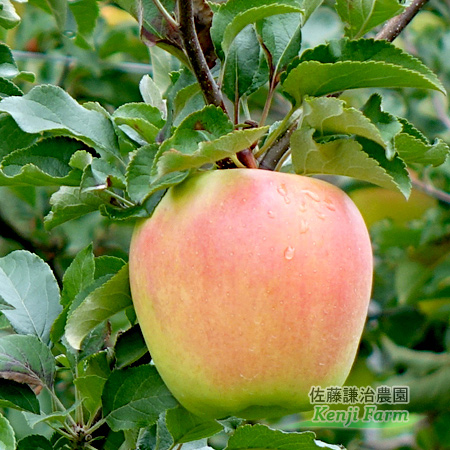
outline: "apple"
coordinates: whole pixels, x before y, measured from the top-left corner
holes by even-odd
[[[323,181],[297,175],[253,169],[232,169],[203,172],[168,190],[152,216],[137,224],[130,247],[130,278],[133,300],[139,322],[155,365],[169,389],[182,405],[194,414],[210,418],[221,418],[231,415],[247,418],[275,417],[312,408],[308,396],[311,386],[339,386],[345,381],[354,360],[365,321],[371,290],[373,267],[371,245],[366,226],[357,208],[343,191]]]

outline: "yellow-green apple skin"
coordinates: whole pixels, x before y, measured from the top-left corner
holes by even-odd
[[[323,181],[296,175],[253,169],[232,169],[207,172],[192,177],[168,191],[151,217],[138,224],[133,235],[130,251],[130,278],[133,300],[140,325],[156,367],[171,392],[186,409],[199,416],[221,418],[231,415],[247,418],[271,417],[311,409],[308,394],[312,386],[336,386],[344,382],[352,366],[365,321],[372,285],[372,252],[368,232],[359,211],[343,191]]]

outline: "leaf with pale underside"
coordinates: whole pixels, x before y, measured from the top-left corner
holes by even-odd
[[[187,170],[193,168],[197,168],[209,163],[213,163],[221,159],[235,155],[236,153],[249,147],[260,138],[268,131],[268,127],[257,128],[244,130],[238,130],[212,141],[208,141],[199,143],[198,148],[190,153],[184,153],[175,149],[171,149],[162,154],[157,161],[158,174],[162,176],[172,172]]]
[[[82,216],[91,212],[98,211],[100,205],[107,203],[110,197],[106,194],[100,191],[81,192],[79,187],[74,187],[62,186],[50,199],[50,203],[52,207],[51,211],[44,219],[45,227],[49,230],[61,224]]]
[[[382,147],[370,140],[366,140],[363,145],[352,138],[342,139],[337,139],[324,143],[318,143],[312,138],[315,130],[304,127],[294,132],[291,138],[292,160],[296,173],[303,174],[328,174],[348,176],[373,183],[389,189],[400,190],[407,198],[411,188],[409,178],[404,163],[398,158],[392,161],[387,161]],[[370,149],[371,154],[363,150]]]
[[[354,108],[345,106],[345,102],[339,99],[322,97],[318,98],[311,97],[305,99],[304,106],[304,122],[316,130],[316,136],[341,135],[358,135],[374,141],[383,146],[385,143],[378,128],[360,111]]]
[[[44,386],[51,389],[53,385],[56,366],[55,361],[50,349],[35,336],[15,335],[10,335],[0,338],[0,377],[22,383],[26,383],[33,387],[39,388]]]
[[[395,149],[403,160],[408,163],[418,163],[418,164],[438,166],[445,162],[449,153],[449,147],[447,143],[440,139],[438,139],[432,144],[423,142],[407,133],[399,133],[395,138]]]
[[[0,259],[0,297],[10,307],[2,311],[18,334],[34,335],[47,345],[50,340],[50,330],[53,322],[61,311],[59,287],[49,266],[36,255],[24,250],[17,250]]]
[[[106,116],[97,109],[88,109],[77,102],[67,93],[58,86],[42,85],[34,88],[23,96],[8,97],[0,101],[0,111],[9,113],[23,131],[33,134],[37,133],[50,132],[54,135],[61,135],[73,137],[96,149],[101,155],[108,159],[115,159],[119,157],[119,152],[117,140],[112,123]]]
[[[159,131],[164,125],[165,121],[162,119],[161,112],[158,108],[145,103],[128,103],[118,108],[112,116],[115,124],[133,139],[134,135],[127,132],[130,129],[140,137],[146,143],[153,143]]]
[[[284,450],[316,450],[320,448],[338,448],[335,446],[329,445],[315,439],[315,434],[309,431],[303,432],[287,432],[273,429],[261,424],[254,425],[245,425],[240,427],[231,435],[227,445],[226,450]]]
[[[0,414],[0,448],[6,450],[12,450],[16,448],[16,444],[15,433],[13,428],[7,418]]]
[[[81,170],[71,167],[72,156],[84,145],[78,141],[65,138],[51,138],[45,139],[27,148],[17,150],[11,153],[3,159],[0,168],[0,185],[16,185],[53,186],[63,185],[74,186],[79,186],[82,174]]]
[[[0,0],[0,26],[6,29],[9,29],[13,28],[19,24],[21,20],[20,16],[17,13],[13,5],[10,0]]]

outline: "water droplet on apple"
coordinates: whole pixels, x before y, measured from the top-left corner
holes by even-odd
[[[321,212],[317,212],[317,217],[321,220],[325,220],[325,215]]]
[[[306,212],[307,208],[306,202],[303,200],[302,200],[299,206],[300,213],[301,212],[303,213]]]
[[[325,205],[329,210],[334,211],[336,210],[336,208],[332,201],[332,200],[327,198],[327,199],[324,200]]]
[[[310,190],[304,189],[301,191],[311,199],[316,202],[320,202],[320,196],[316,193]]]
[[[283,184],[281,184],[277,189],[278,193],[284,197],[287,196],[287,190],[285,185]]]
[[[304,220],[302,219],[300,222],[300,233],[302,234],[306,233],[309,229],[309,227],[308,223]]]
[[[268,217],[271,218],[275,218],[275,215],[273,211],[269,210],[267,213]]]
[[[292,260],[294,256],[295,252],[295,248],[289,246],[285,249],[284,256],[286,260]]]
[[[286,204],[289,204],[291,202],[290,198],[286,195],[285,197],[284,195],[284,200]]]

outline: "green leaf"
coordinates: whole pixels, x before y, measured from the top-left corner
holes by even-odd
[[[161,91],[153,79],[148,75],[144,75],[141,80],[139,84],[139,89],[144,102],[156,108],[160,111],[163,118],[166,117],[167,111],[166,104],[163,99]]]
[[[131,296],[129,291],[128,272],[128,266],[124,265],[112,278],[90,293],[68,318],[66,326],[66,337],[71,346],[76,349],[80,349],[83,339],[96,327],[104,321],[118,312],[123,310],[131,305]]]
[[[410,87],[439,90],[445,94],[445,89],[437,77],[417,59],[399,49],[386,41],[367,39],[352,41],[344,39],[326,44],[304,52],[300,58],[293,61],[281,78],[284,91],[298,106],[305,95],[320,96],[351,89],[373,87]]]
[[[268,81],[269,76],[268,68],[254,29],[252,26],[248,26],[240,32],[232,44],[227,55],[225,65],[223,80],[223,91],[232,102],[236,103],[236,98],[240,98],[245,95],[249,96]]]
[[[160,130],[164,125],[165,121],[162,119],[160,110],[157,108],[145,103],[128,103],[118,108],[114,113],[112,117],[117,126],[131,138],[144,145],[148,143],[154,143],[157,135]],[[138,135],[136,140],[136,134]]]
[[[11,425],[9,421],[4,416],[0,414],[0,449],[5,450],[12,450],[16,448],[16,442],[14,430]]]
[[[61,311],[59,287],[49,266],[36,255],[24,250],[17,250],[0,259],[0,297],[13,308],[2,311],[16,331],[21,334],[35,335],[47,345],[50,340],[50,330],[53,322]]]
[[[256,23],[256,29],[258,34],[264,45],[271,55],[271,60],[275,75],[282,72],[291,61],[300,54],[301,42],[301,38],[302,14],[290,14],[286,14],[268,17]]]
[[[71,168],[69,164],[74,153],[83,146],[80,142],[64,138],[44,139],[28,148],[16,150],[4,158],[1,165],[0,178],[0,185],[23,185],[46,186],[65,185],[78,186],[80,183],[82,172],[79,170]]]
[[[402,129],[402,125],[398,119],[392,115],[382,110],[381,105],[382,100],[380,94],[373,94],[362,108],[362,111],[366,117],[368,117],[371,121],[378,129],[384,142],[386,150],[386,155],[388,159],[392,159],[395,154],[395,149],[394,138]]]
[[[0,379],[0,405],[3,407],[16,409],[22,411],[28,411],[36,414],[40,414],[40,406],[35,394],[27,385],[18,383],[7,379]]]
[[[137,361],[149,352],[148,351],[147,347],[139,325],[135,325],[118,336],[115,347],[116,367],[119,369],[123,368]]]
[[[355,135],[370,139],[384,147],[385,142],[378,128],[360,111],[354,108],[349,107],[345,107],[345,102],[335,98],[313,98],[306,98],[304,102],[304,122],[316,130],[315,139],[332,135],[346,135],[350,136]]]
[[[20,73],[11,50],[6,44],[0,42],[0,77],[8,79],[12,79],[19,75]]]
[[[53,135],[62,135],[74,137],[97,150],[104,158],[119,158],[119,152],[117,140],[112,123],[105,115],[96,110],[89,110],[78,103],[63,90],[56,86],[42,85],[34,88],[24,96],[18,97],[7,97],[0,102],[0,111],[6,112],[10,114],[23,131],[30,133],[52,132]]]
[[[404,8],[397,0],[359,0],[350,2],[347,0],[337,0],[335,7],[342,21],[346,24],[345,29],[345,35],[352,39],[356,39],[361,37],[372,29],[385,22],[396,15],[400,14]]]
[[[233,435],[230,436],[226,450],[274,449],[279,450],[315,450],[324,447],[316,442],[314,433],[308,431],[299,433],[295,432],[287,433],[279,430],[275,430],[261,424],[254,425],[245,425],[238,428]]]
[[[101,191],[110,187],[121,189],[125,189],[125,177],[118,167],[103,159],[99,158],[93,158],[90,164],[84,170],[80,186],[81,188],[81,192],[96,191]]]
[[[10,0],[0,0],[0,26],[4,28],[9,29],[13,28],[19,24],[21,20]]]
[[[69,8],[75,19],[77,27],[75,42],[75,44],[84,49],[92,49],[94,48],[92,40],[92,36],[94,31],[99,13],[99,8],[96,0],[74,0],[67,3]]]
[[[214,14],[211,30],[211,37],[215,46],[218,55],[222,60],[228,51],[234,39],[246,26],[273,15],[296,12],[298,13],[302,12],[299,1],[295,0],[283,0],[282,2],[273,0],[230,0],[221,5]]]
[[[303,25],[304,25],[311,15],[323,2],[323,0],[301,0],[300,4],[303,11]]]
[[[193,168],[198,168],[206,164],[215,162],[221,159],[232,156],[244,149],[248,148],[268,131],[268,127],[263,127],[251,129],[238,130],[211,141],[204,142],[200,142],[197,149],[190,153],[185,153],[183,149],[172,148],[161,155],[156,164],[159,177],[172,172],[177,172]]]
[[[21,89],[17,87],[14,83],[5,78],[1,77],[0,78],[0,99],[3,98],[11,96],[19,96],[23,95],[23,93]]]
[[[125,430],[140,427],[146,427],[156,423],[159,415],[167,409],[175,407],[177,403],[170,393],[157,372],[154,366],[146,365],[128,369],[114,371],[106,382],[102,397],[103,401],[103,410],[108,424],[113,431]]]
[[[63,32],[67,21],[67,17],[68,3],[63,0],[43,0],[44,5],[43,9],[47,11],[52,14],[60,31]],[[38,2],[38,6],[43,7],[39,3],[41,2]]]
[[[175,444],[180,444],[198,440],[212,436],[223,430],[222,424],[214,420],[206,421],[190,413],[181,406],[177,406],[179,407],[166,411],[166,425],[168,430],[172,436]]]
[[[17,450],[53,450],[54,448],[50,441],[42,435],[29,435],[21,439],[17,444]]]
[[[420,140],[406,133],[400,133],[395,138],[395,147],[398,153],[403,160],[408,163],[417,163],[426,165],[429,164],[436,166],[443,164],[446,160],[450,150],[448,145],[442,140],[438,139],[432,144],[425,144]]]
[[[34,143],[38,135],[29,134],[22,131],[11,116],[4,114],[0,114],[0,134],[2,138],[0,145],[0,158],[2,158],[15,150],[28,147]]]
[[[65,273],[63,280],[63,289],[61,303],[64,307],[64,309],[53,323],[51,331],[51,338],[54,343],[58,342],[64,334],[68,316],[73,304],[77,306],[94,290],[111,277],[123,265],[123,261],[119,259],[119,268],[115,269],[116,259],[107,258],[109,262],[111,260],[109,267],[101,270],[102,274],[97,274],[95,269],[98,269],[98,265],[102,266],[101,262],[101,258],[94,259],[91,245],[90,245],[78,253]],[[109,276],[105,279],[98,280],[106,275]]]
[[[101,395],[104,386],[106,382],[106,378],[101,377],[96,375],[87,375],[85,376],[77,377],[74,381],[74,385],[75,385],[82,400],[82,403],[92,417],[98,411],[101,406]]]
[[[45,423],[52,424],[55,426],[60,426],[66,422],[68,416],[73,414],[76,409],[81,405],[81,401],[76,401],[70,408],[63,410],[58,410],[54,412],[47,414],[35,415],[27,413],[24,414],[27,421],[28,425],[32,428],[41,423]]]
[[[55,360],[50,350],[44,343],[34,336],[14,335],[10,335],[0,338],[0,377],[35,386],[44,386],[51,389],[53,385],[56,366]]]
[[[144,205],[138,205],[125,208],[119,207],[115,207],[111,205],[106,204],[102,204],[100,207],[100,213],[104,216],[114,221],[122,221],[133,220],[149,216],[149,213],[147,209]]]
[[[34,75],[28,72],[21,72],[16,63],[11,50],[6,44],[0,42],[0,92],[9,95],[22,95],[22,91],[18,87],[10,82],[14,79],[20,79],[32,82],[34,81]],[[0,9],[2,5],[0,1]]]
[[[49,214],[45,217],[44,221],[45,227],[49,230],[65,222],[82,216],[91,212],[97,211],[102,204],[108,202],[110,197],[106,194],[100,191],[81,192],[79,188],[63,186],[50,198],[50,203],[52,208]]]
[[[347,176],[373,183],[389,189],[399,190],[407,197],[411,189],[409,178],[404,165],[401,160],[390,161],[383,161],[384,151],[381,147],[378,147],[383,154],[369,155],[360,143],[352,139],[338,139],[322,144],[315,142],[313,138],[314,130],[305,128],[295,131],[291,138],[292,160],[296,173],[303,174],[330,174]],[[367,146],[372,141],[366,141]]]
[[[61,304],[64,306],[71,304],[79,292],[83,291],[86,288],[94,281],[94,275],[95,263],[92,244],[90,244],[79,252],[77,254],[64,274],[63,281],[63,287],[61,295]]]

